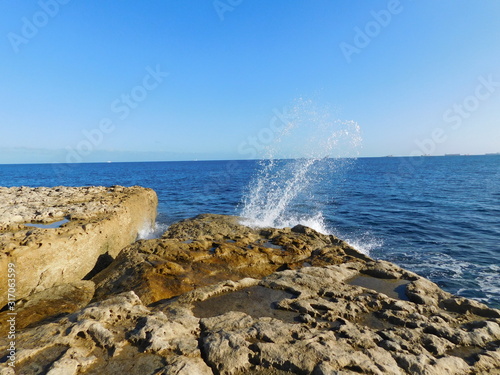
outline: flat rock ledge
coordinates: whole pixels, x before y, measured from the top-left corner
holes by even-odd
[[[0,187],[0,276],[0,306],[7,304],[7,274],[8,264],[14,264],[16,276],[16,299],[22,299],[50,288],[70,283],[80,282],[96,265],[101,258],[112,260],[123,248],[136,240],[139,231],[154,225],[157,206],[157,196],[153,190],[139,187],[70,187],[38,188],[20,187],[8,188]],[[72,293],[70,284],[67,288],[68,293]],[[88,290],[88,284],[83,290]]]
[[[280,229],[255,229],[241,225],[238,217],[206,214],[172,225],[162,238],[138,241],[122,250],[109,266],[90,280],[72,284],[51,294],[48,289],[25,301],[21,308],[29,308],[29,304],[49,304],[64,295],[69,295],[79,288],[93,294],[90,301],[72,312],[40,321],[16,332],[16,372],[7,364],[8,356],[0,357],[0,374],[135,374],[140,375],[187,374],[500,374],[500,312],[475,301],[450,295],[428,280],[388,262],[374,260],[360,253],[334,236],[326,236],[304,226]],[[2,337],[0,351],[8,352],[9,341]]]

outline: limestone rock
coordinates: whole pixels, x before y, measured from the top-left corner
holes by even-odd
[[[71,283],[58,285],[44,290],[44,291],[33,294],[26,299],[18,300],[15,307],[16,317],[16,329],[22,329],[34,323],[50,318],[54,319],[62,315],[72,313],[86,306],[91,300],[94,294],[95,288],[93,281],[82,281]],[[9,309],[0,314],[0,335],[5,335],[8,329],[7,322]]]
[[[140,230],[153,224],[156,216],[157,197],[153,190],[136,187],[128,188],[116,186],[109,188],[104,187],[6,188],[0,188],[0,269],[0,307],[7,303],[7,272],[9,263],[15,265],[15,299],[24,298],[32,294],[57,285],[79,281],[93,269],[100,255],[105,254],[113,258],[126,246],[135,241]],[[56,225],[46,225],[55,221]],[[28,226],[34,224],[42,227]]]
[[[366,275],[372,263],[343,264],[276,272],[260,280],[248,279],[222,282],[190,291],[178,297],[146,307],[134,292],[127,292],[92,304],[59,320],[20,331],[18,341],[18,365],[23,370],[33,369],[34,363],[55,373],[74,374],[186,374],[190,373],[211,374],[309,374],[363,373],[372,374],[454,374],[495,373],[500,364],[500,319],[485,318],[470,313],[458,314],[437,308],[444,297],[436,294],[430,306],[418,304],[405,298],[392,298],[384,291],[352,284],[358,275]],[[406,271],[395,267],[395,277],[406,275]],[[7,343],[0,340],[0,349],[4,349]],[[497,311],[483,306],[485,310]]]
[[[21,373],[82,374],[235,374],[423,374],[428,375],[497,374],[500,367],[500,312],[476,302],[451,295],[424,278],[388,262],[376,261],[357,253],[338,239],[322,235],[302,226],[289,229],[264,229],[240,228],[236,218],[204,215],[196,219],[183,222],[159,240],[141,241],[123,250],[110,267],[93,278],[98,289],[94,302],[72,313],[20,330],[17,336],[17,369]],[[5,353],[10,343],[3,336],[0,340],[0,350]],[[8,366],[2,357],[0,373],[9,374]],[[184,278],[191,281],[183,287]]]
[[[356,261],[363,262],[366,257],[335,237],[323,235],[312,230],[305,231],[296,228],[274,229],[253,229],[239,224],[241,218],[230,216],[204,214],[189,220],[185,220],[171,226],[161,239],[140,241],[123,250],[108,268],[93,278],[96,284],[96,300],[110,295],[132,290],[147,304],[176,296],[201,286],[205,286],[224,280],[239,280],[246,277],[260,278],[280,269],[291,269],[306,266],[331,264]]]

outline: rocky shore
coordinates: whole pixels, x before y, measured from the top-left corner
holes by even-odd
[[[255,229],[242,225],[238,217],[206,214],[174,224],[158,239],[135,241],[139,228],[155,219],[156,195],[151,190],[139,188],[94,188],[0,188],[0,239],[2,267],[14,262],[19,273],[16,285],[19,291],[16,305],[15,368],[9,365],[8,308],[1,311],[0,374],[233,374],[500,374],[500,312],[475,301],[450,295],[428,280],[388,262],[374,260],[360,253],[338,238],[321,234],[307,227]],[[64,219],[69,220],[57,228],[26,228],[27,223],[46,223]],[[7,286],[6,271],[2,271],[2,288]],[[7,302],[7,293],[2,289],[3,307]]]
[[[22,299],[39,292],[51,293],[46,290],[58,286],[59,292],[62,285],[78,288],[88,289],[89,283],[80,282],[95,268],[99,266],[98,262],[116,257],[123,248],[136,240],[139,231],[154,224],[157,206],[157,197],[155,191],[138,187],[126,188],[117,186],[108,188],[103,187],[9,188],[0,188],[0,266],[2,270],[0,278],[0,306],[4,306],[8,300],[6,271],[9,264],[14,264],[16,269],[16,299]]]

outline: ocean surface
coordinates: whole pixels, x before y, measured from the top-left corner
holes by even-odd
[[[257,226],[282,226],[303,223],[323,232],[335,234],[374,258],[388,260],[430,279],[449,292],[478,300],[493,307],[500,308],[500,155],[401,158],[397,157],[345,159],[306,159],[262,161],[212,161],[121,163],[12,165],[0,165],[0,186],[30,186],[139,185],[154,189],[159,197],[157,233],[166,229],[171,223],[203,213],[235,214],[245,216],[247,224]],[[145,238],[153,233],[144,233]]]

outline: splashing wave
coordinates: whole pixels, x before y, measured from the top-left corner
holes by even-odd
[[[260,169],[250,183],[241,205],[240,216],[244,217],[243,224],[256,227],[283,227],[303,224],[325,234],[331,233],[324,220],[322,209],[328,200],[329,192],[321,188],[321,182],[342,170],[357,156],[361,142],[360,129],[357,123],[350,121],[341,121],[332,117],[331,112],[314,104],[310,101],[299,99],[291,111],[288,125],[276,138],[275,142],[266,149],[265,159],[260,162]]]

